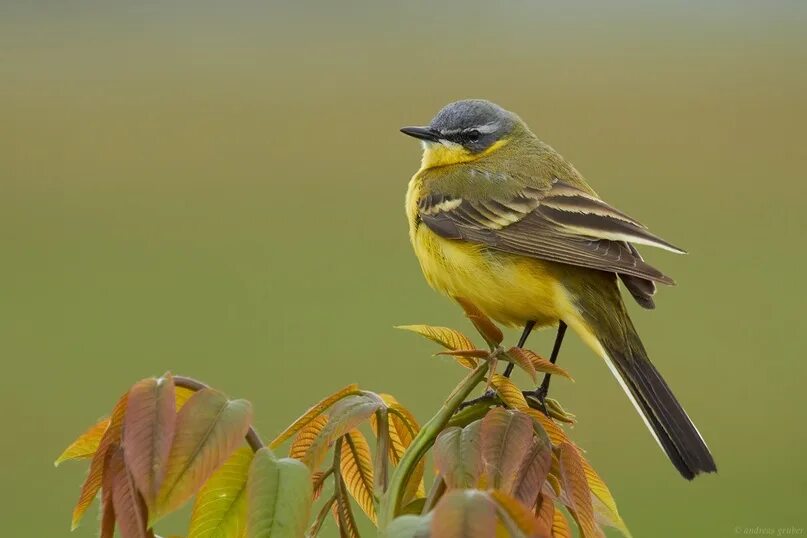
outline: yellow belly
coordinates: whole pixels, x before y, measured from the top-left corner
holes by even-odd
[[[529,321],[535,321],[538,326],[554,325],[570,311],[570,305],[565,290],[557,278],[559,266],[550,262],[489,250],[479,245],[439,237],[424,225],[419,225],[411,237],[414,249],[428,283],[435,289],[451,297],[462,297],[472,302],[486,314],[498,322],[510,326],[522,326]]]

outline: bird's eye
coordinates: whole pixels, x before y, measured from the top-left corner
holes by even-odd
[[[473,142],[477,142],[481,139],[481,135],[479,131],[474,129],[466,132],[466,137],[468,141]]]

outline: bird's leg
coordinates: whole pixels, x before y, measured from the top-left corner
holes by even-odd
[[[544,414],[548,414],[545,403],[545,399],[547,395],[552,374],[546,373],[540,385],[536,390],[525,392],[525,397],[533,397],[539,402]],[[556,337],[551,355],[549,360],[552,364],[556,363],[562,343],[567,327],[564,321],[560,320]]]
[[[536,323],[535,321],[528,321],[525,325],[524,329],[518,342],[517,347],[523,348],[530,334]],[[509,377],[512,372],[514,367],[514,363],[510,362],[507,366],[504,372],[504,377]]]
[[[474,399],[463,402],[458,409],[459,411],[484,400],[494,400],[495,392],[491,389],[487,389],[483,395]],[[527,339],[535,325],[536,321],[528,321],[525,325],[524,329],[518,342],[517,347],[522,348],[525,344]],[[504,376],[508,377],[511,375],[514,365],[511,361],[504,371]]]

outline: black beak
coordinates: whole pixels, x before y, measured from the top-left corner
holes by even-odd
[[[429,127],[404,127],[399,130],[405,134],[421,140],[436,142],[440,139],[440,134]]]

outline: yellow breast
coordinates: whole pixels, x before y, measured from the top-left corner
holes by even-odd
[[[422,186],[422,180],[417,173],[410,182],[406,200],[406,209],[410,227],[410,239],[425,277],[431,287],[451,297],[463,297],[471,301],[490,317],[506,325],[521,326],[533,319],[539,326],[555,324],[568,306],[565,293],[557,277],[561,267],[553,263],[491,250],[483,246],[463,241],[441,238],[417,220],[418,211],[417,204]]]

